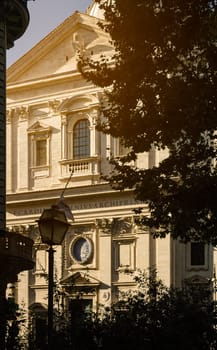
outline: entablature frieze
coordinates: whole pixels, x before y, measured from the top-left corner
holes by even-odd
[[[57,110],[57,106],[58,106],[60,102],[56,100],[52,100],[54,101],[47,101],[43,103],[39,103],[34,105],[24,105],[8,108],[6,114],[8,123],[12,121],[12,117],[17,117],[19,122],[20,121],[25,121],[31,118],[37,120],[38,117],[43,118],[41,117],[49,116],[50,112],[55,112],[55,114]]]
[[[100,218],[102,214],[101,210],[105,211],[110,212],[111,208],[119,208],[128,207],[128,210],[133,210],[133,208],[139,205],[134,198],[129,197],[123,198],[116,198],[106,199],[102,197],[97,200],[93,200],[92,196],[88,199],[81,200],[82,198],[78,199],[77,195],[76,198],[70,198],[66,199],[67,203],[73,213],[84,211],[87,212],[87,210],[95,210],[99,211],[99,220],[98,225],[101,225],[103,227],[105,221],[107,228],[110,223],[111,218]],[[35,194],[34,199],[21,195],[19,199],[19,194],[14,198],[14,195],[7,195],[7,208],[8,212],[14,215],[19,217],[29,215],[40,215],[44,209],[48,204],[44,205],[41,203],[45,200],[47,204],[48,199],[53,203],[58,197],[58,195],[54,197],[48,198],[42,198],[42,195],[40,196],[41,193]],[[112,225],[116,226],[119,224],[114,224],[112,220]],[[13,198],[16,200],[14,202]],[[33,201],[35,202],[33,206]],[[29,205],[31,201],[31,206]]]
[[[58,99],[54,98],[49,100],[37,102],[29,105],[12,106],[7,109],[7,122],[10,123],[13,117],[17,117],[20,122],[25,121],[30,118],[37,120],[38,117],[42,118],[48,116],[52,114],[58,114],[61,116],[61,120],[63,124],[67,122],[69,116],[77,115],[80,118],[86,116],[88,116],[90,120],[91,126],[95,126],[98,116],[98,105],[99,103],[96,94],[86,96],[85,93],[84,95],[72,97],[73,98]],[[76,103],[79,98],[80,105]],[[88,100],[88,104],[83,101]]]

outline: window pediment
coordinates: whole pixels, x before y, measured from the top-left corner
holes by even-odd
[[[51,127],[45,124],[42,124],[42,123],[38,121],[36,122],[31,126],[27,129],[28,134],[47,133],[46,134],[51,132]]]
[[[98,286],[100,283],[100,281],[89,275],[80,273],[81,272],[77,272],[61,280],[61,284],[64,286],[75,286],[73,285],[81,286],[94,285]]]

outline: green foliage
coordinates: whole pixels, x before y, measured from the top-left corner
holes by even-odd
[[[104,317],[97,317],[88,323],[87,327],[92,336],[95,341],[96,347],[105,350],[113,348],[124,349],[163,349],[171,350],[178,349],[196,350],[200,349],[207,350],[215,349],[216,343],[215,341],[216,337],[213,304],[211,300],[209,291],[200,289],[184,290],[183,291],[165,287],[162,282],[157,279],[155,273],[148,276],[146,273],[140,272],[135,279],[138,288],[134,291],[129,292],[123,295],[121,299],[109,310],[105,312]]]
[[[8,298],[6,302],[7,303],[6,322],[6,333],[5,350],[23,350],[27,349],[27,344],[28,342],[26,337],[27,333],[26,326],[27,316],[24,310],[16,304],[13,298]]]
[[[216,325],[215,310],[210,291],[208,286],[204,288],[196,287],[180,290],[166,287],[157,277],[156,271],[151,270],[147,273],[142,271],[137,271],[134,275],[135,285],[135,289],[119,295],[118,301],[109,308],[103,308],[96,313],[88,314],[85,318],[85,313],[81,314],[81,310],[80,297],[73,305],[71,317],[64,319],[60,315],[59,324],[62,327],[56,327],[53,333],[53,340],[52,349],[72,350],[107,350],[116,349],[131,350],[135,348],[139,350],[155,350],[159,349],[172,350],[212,350],[216,349]],[[35,349],[33,341],[31,349]]]
[[[150,218],[141,218],[143,223],[160,230],[156,230],[156,235],[164,236],[171,231],[173,236],[188,240],[194,239],[216,244],[217,210],[216,206],[217,188],[216,150],[217,108],[217,0],[117,0],[105,2],[98,0],[105,11],[105,22],[100,25],[111,37],[116,52],[110,60],[105,57],[96,62],[89,57],[81,57],[79,68],[86,79],[105,89],[105,97],[102,103],[103,121],[98,125],[98,129],[120,139],[126,147],[131,147],[128,156],[112,160],[115,169],[108,179],[115,189],[133,188],[136,198],[148,205],[151,213]],[[150,169],[138,168],[131,160],[135,161],[138,153],[150,150],[154,147],[160,150],[167,148],[170,155],[157,166]]]

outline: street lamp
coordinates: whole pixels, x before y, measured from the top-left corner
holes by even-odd
[[[54,278],[53,274],[54,266],[54,252],[53,245],[59,245],[61,244],[70,225],[67,221],[66,215],[64,211],[60,209],[56,206],[53,206],[49,209],[45,209],[42,214],[39,220],[37,220],[41,237],[43,243],[49,244],[48,254],[49,258],[48,273],[48,349],[51,350],[52,348],[52,343],[53,321],[53,292]]]

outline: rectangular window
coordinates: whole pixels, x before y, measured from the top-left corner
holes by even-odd
[[[190,258],[191,266],[201,266],[205,265],[205,245],[202,243],[196,242],[192,242],[191,245],[191,250],[190,252],[191,256]]]
[[[36,140],[36,166],[42,166],[47,164],[47,140],[45,139],[41,139],[43,140]]]

